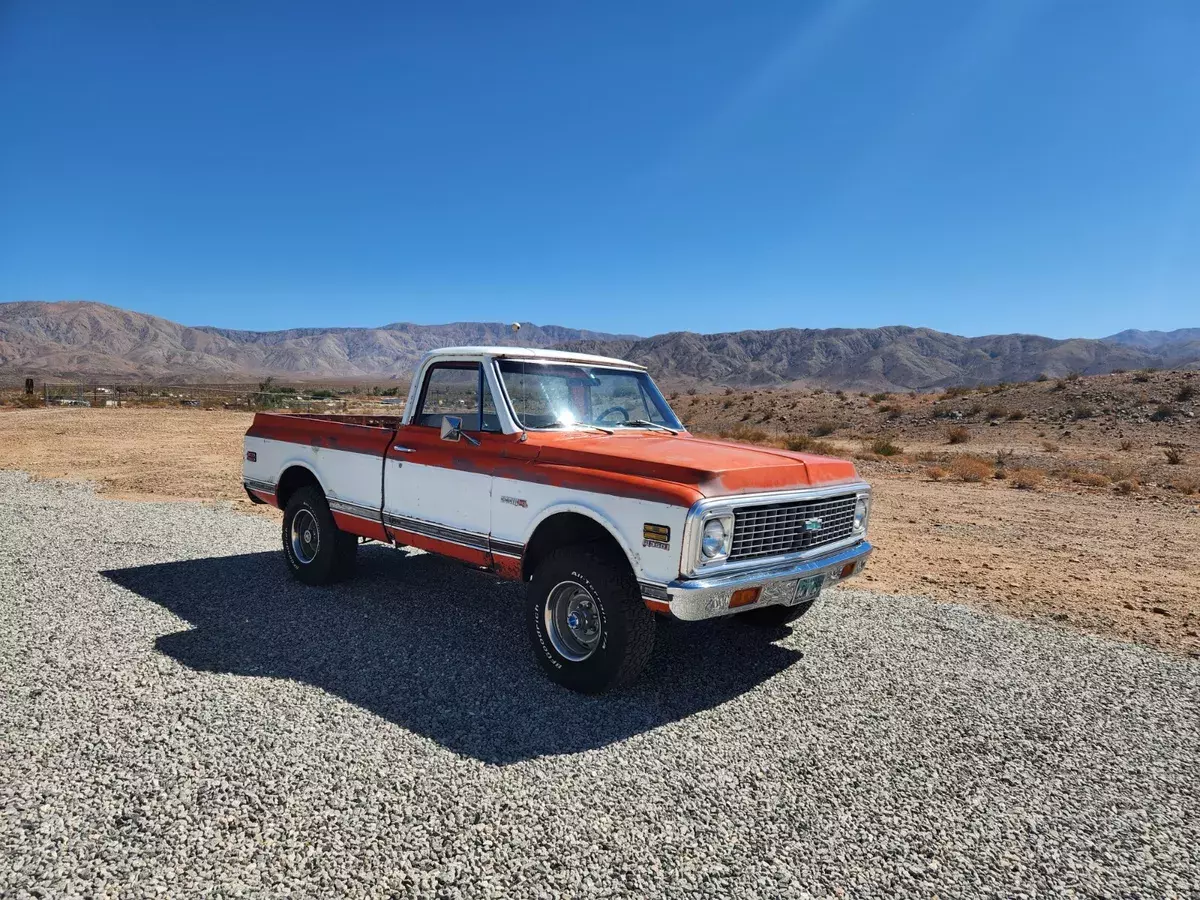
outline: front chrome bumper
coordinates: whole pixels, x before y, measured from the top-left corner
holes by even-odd
[[[791,600],[791,592],[782,589],[783,583],[824,575],[823,589],[860,572],[873,548],[864,540],[853,546],[808,560],[712,576],[707,578],[681,579],[663,585],[641,584],[643,595],[646,599],[669,603],[671,613],[678,619],[692,621],[736,613],[766,606],[786,603]],[[735,590],[762,586],[759,600],[752,604],[731,609],[728,604]],[[772,585],[779,587],[775,592],[771,590]]]

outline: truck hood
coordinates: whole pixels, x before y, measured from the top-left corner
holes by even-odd
[[[827,486],[858,481],[858,474],[850,461],[756,446],[700,438],[684,433],[677,435],[652,432],[637,432],[603,435],[590,432],[552,433],[537,433],[539,448],[536,460],[537,465],[556,465],[636,476],[679,484],[693,488],[706,497]]]

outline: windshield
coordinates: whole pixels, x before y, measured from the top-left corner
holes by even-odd
[[[594,366],[504,359],[498,361],[502,380],[517,419],[523,428],[532,429],[589,426],[608,429],[661,427],[682,430],[682,426],[646,372]]]

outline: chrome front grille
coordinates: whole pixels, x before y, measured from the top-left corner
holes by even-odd
[[[763,558],[797,552],[844,540],[852,534],[856,494],[850,494],[825,499],[743,507],[734,510],[734,531],[729,561]]]

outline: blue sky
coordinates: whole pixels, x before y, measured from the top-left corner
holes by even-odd
[[[1200,325],[1200,2],[1159,0],[823,2],[367,3],[112,3],[0,0],[0,300],[92,299],[196,324],[251,328],[518,319],[632,333],[909,324],[968,334],[1029,331],[1059,337]]]

